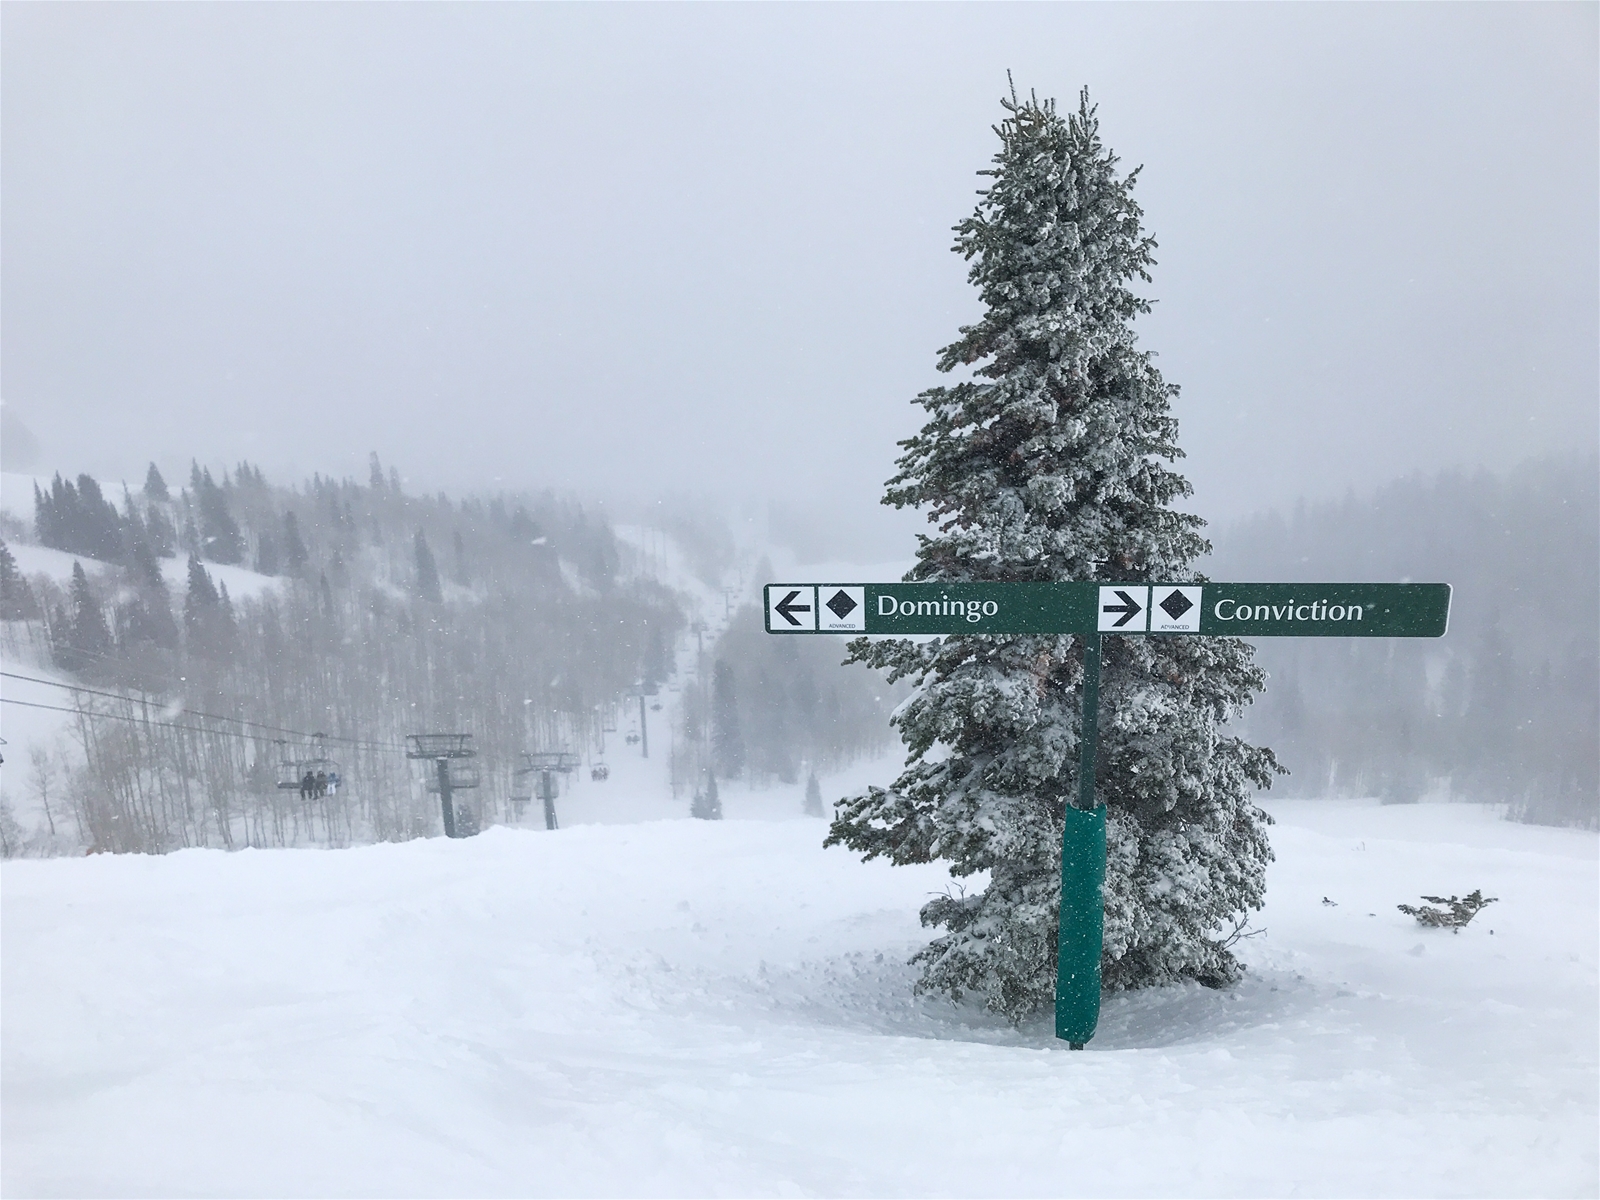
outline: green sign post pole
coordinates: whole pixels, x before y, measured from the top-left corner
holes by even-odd
[[[1106,866],[1106,811],[1095,795],[1098,696],[1103,635],[1293,637],[1440,637],[1446,633],[1451,595],[1448,584],[1374,583],[1198,583],[940,583],[768,584],[764,590],[765,628],[770,634],[941,635],[1076,635],[1084,639],[1083,694],[1078,800],[1064,811],[1055,1035],[1079,1050],[1094,1034],[1099,1015],[1103,942],[1103,888]]]
[[[1062,881],[1058,933],[1058,975],[1055,1002],[1056,1037],[1068,1041],[1072,1049],[1081,1049],[1095,1031],[1099,1016],[1101,989],[1100,961],[1104,935],[1103,887],[1106,865],[1106,808],[1096,800],[1097,718],[1102,636],[1095,632],[1084,636],[1084,646],[1078,802],[1067,806],[1064,815],[1061,877]]]

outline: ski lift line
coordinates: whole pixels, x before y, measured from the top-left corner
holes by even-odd
[[[367,748],[382,749],[404,749],[397,743],[368,741],[331,735],[311,733],[247,720],[240,718],[183,708],[182,712],[200,718],[233,722],[238,724],[307,739],[321,737],[325,740]],[[4,671],[0,671],[0,677],[10,678],[122,701],[131,701],[144,699],[136,697]],[[159,705],[163,702],[153,698],[148,702]]]
[[[88,718],[118,720],[136,724],[147,724],[203,734],[231,737],[258,742],[264,740],[247,734],[225,730],[210,729],[154,719],[148,720],[140,717],[101,712],[91,709],[66,707],[19,700],[8,697],[0,697],[0,703],[58,712]]]
[[[153,725],[202,734],[230,737],[253,742],[273,740],[246,733],[184,724],[158,719],[104,712],[88,708],[75,708],[31,702],[8,697],[0,697],[0,703],[58,712],[89,718],[117,720],[137,724]],[[386,743],[359,743],[359,745],[389,749],[393,747]],[[125,700],[129,697],[114,697]]]

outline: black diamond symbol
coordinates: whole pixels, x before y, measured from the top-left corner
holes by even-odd
[[[842,588],[826,603],[826,607],[832,611],[838,619],[844,620],[858,605]]]
[[[1175,590],[1161,602],[1160,607],[1174,620],[1180,619],[1187,611],[1193,607],[1193,603],[1180,590]]]

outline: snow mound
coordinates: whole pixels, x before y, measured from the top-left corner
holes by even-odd
[[[1597,1185],[1596,837],[1510,825],[1468,805],[1387,809],[1337,802],[1280,802],[1264,935],[1245,942],[1252,974],[1230,992],[1181,987],[1108,997],[1101,1032],[1084,1053],[1069,1053],[1042,1023],[1020,1030],[911,992],[918,906],[951,883],[936,866],[892,868],[821,847],[819,821],[670,821],[542,832],[496,829],[462,843],[434,840],[340,851],[188,851],[165,856],[4,863],[3,1191],[38,1196],[567,1195],[1593,1195]],[[1458,935],[1421,929],[1393,908],[1423,892],[1476,888],[1501,899]]]

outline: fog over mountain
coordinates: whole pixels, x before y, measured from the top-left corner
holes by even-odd
[[[971,210],[1007,81],[1067,101],[1087,84],[1125,166],[1145,165],[1137,193],[1160,246],[1142,338],[1175,384],[1196,509],[1216,521],[1381,484],[1414,469],[1510,465],[1596,437],[1596,18],[1593,6],[133,6],[8,4],[2,17],[5,448],[14,470],[64,467],[137,482],[150,458],[181,477],[189,459],[259,462],[274,479],[361,473],[374,448],[417,490],[553,486],[624,506],[687,490],[756,516],[813,558],[904,555],[916,522],[877,506],[916,392],[936,381],[934,355],[976,311],[948,230]]]

